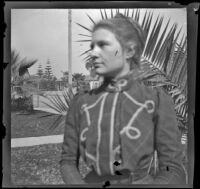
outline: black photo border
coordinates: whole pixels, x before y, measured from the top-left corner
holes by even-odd
[[[3,131],[2,141],[3,149],[2,161],[3,169],[3,187],[20,187],[17,185],[13,185],[11,181],[11,139],[11,131],[10,124],[11,126],[10,105],[10,67],[11,37],[11,9],[20,9],[24,8],[37,9],[65,9],[75,9],[86,8],[90,9],[99,8],[187,8],[187,29],[188,51],[188,120],[188,157],[189,161],[188,174],[188,185],[178,186],[179,187],[193,187],[194,171],[194,155],[195,147],[194,149],[195,136],[194,127],[195,105],[196,79],[197,48],[198,26],[198,16],[197,11],[199,7],[199,3],[191,3],[186,5],[182,5],[178,3],[166,1],[159,2],[155,1],[97,1],[5,1],[2,7],[4,16],[3,14],[4,21],[2,24],[3,32],[2,37],[3,35],[3,63],[2,76],[3,94],[2,103],[3,101],[2,115],[3,121],[2,119],[3,126],[1,130]],[[32,186],[34,185],[26,186],[25,187],[67,187],[81,187],[78,185],[40,185]],[[173,187],[178,187],[176,186],[164,185],[156,186],[154,185],[155,188],[160,187],[164,188]],[[133,188],[139,187],[143,188],[145,186],[130,185],[132,186],[126,186]],[[90,185],[84,185],[83,187],[94,187],[96,186]],[[150,185],[145,187],[151,187]]]

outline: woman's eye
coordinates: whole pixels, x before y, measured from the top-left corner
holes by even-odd
[[[103,43],[99,43],[99,45],[98,43],[99,47],[103,47],[107,44]]]
[[[95,46],[102,48],[103,48],[107,45],[109,45],[107,43],[103,42],[99,42],[95,44],[92,43],[90,46],[91,51],[92,50],[96,47]]]

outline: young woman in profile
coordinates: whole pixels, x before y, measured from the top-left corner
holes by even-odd
[[[159,88],[151,88],[145,85],[140,74],[140,58],[143,51],[145,40],[143,31],[139,25],[129,18],[118,13],[114,18],[103,20],[95,25],[92,32],[91,55],[93,59],[93,64],[97,74],[104,77],[104,81],[101,86],[86,93],[76,95],[72,101],[67,115],[65,129],[63,147],[62,145],[61,171],[63,179],[66,184],[73,184],[104,183],[108,181],[112,184],[185,184],[185,174],[182,159],[180,136],[172,99]],[[78,169],[78,163],[80,156],[91,170],[83,179]],[[159,169],[156,175],[151,175],[151,167],[153,155],[155,150],[157,151],[159,164]]]

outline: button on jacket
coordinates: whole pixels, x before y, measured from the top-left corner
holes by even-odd
[[[78,157],[81,156],[87,166],[99,176],[114,175],[118,172],[127,170],[136,175],[131,182],[140,183],[139,179],[144,184],[185,184],[185,177],[184,168],[182,164],[182,156],[180,138],[180,133],[177,125],[177,121],[172,99],[162,89],[148,87],[143,83],[141,78],[132,73],[116,81],[112,81],[108,79],[99,88],[83,94],[76,95],[71,104],[67,115],[62,153],[61,165],[67,163],[75,165]],[[159,165],[159,172],[153,177],[148,174],[151,167],[154,150],[157,150]],[[148,175],[148,179],[145,179]]]

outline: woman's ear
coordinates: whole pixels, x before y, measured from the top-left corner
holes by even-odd
[[[129,46],[128,44],[125,50],[125,53],[126,59],[129,59],[133,57],[134,55],[135,57],[136,49],[135,51],[136,44],[132,42],[130,44],[129,42]]]

